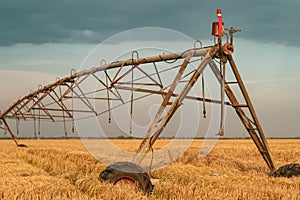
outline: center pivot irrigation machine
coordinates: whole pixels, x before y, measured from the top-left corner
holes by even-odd
[[[214,38],[214,45],[203,47],[200,41],[194,42],[200,44],[199,48],[195,47],[178,53],[166,53],[155,56],[139,58],[137,51],[133,51],[131,59],[113,62],[108,64],[102,61],[100,66],[78,72],[72,70],[71,75],[57,80],[53,83],[46,86],[41,86],[35,91],[21,98],[0,114],[0,128],[9,133],[18,147],[27,147],[23,144],[19,144],[11,127],[11,120],[16,120],[17,126],[16,130],[19,134],[19,120],[34,121],[34,133],[40,133],[40,120],[47,121],[60,122],[64,123],[65,134],[67,134],[66,124],[71,124],[74,132],[74,120],[81,120],[76,118],[76,113],[82,113],[86,116],[108,116],[111,123],[111,112],[123,105],[127,104],[130,108],[130,128],[132,124],[134,103],[150,96],[159,96],[162,100],[156,113],[132,162],[119,162],[112,164],[99,174],[99,180],[115,183],[122,182],[131,183],[145,192],[151,192],[153,187],[149,177],[145,170],[139,166],[147,153],[151,151],[153,145],[171,119],[179,108],[183,107],[184,100],[198,101],[203,102],[203,114],[206,114],[205,103],[219,104],[221,108],[219,135],[224,136],[224,106],[231,106],[236,112],[270,170],[270,176],[284,176],[288,177],[300,174],[300,164],[289,164],[276,169],[273,162],[265,135],[238,70],[232,55],[234,51],[233,38],[238,29],[224,27],[221,10],[217,10],[218,21],[212,23],[212,34]],[[221,88],[221,99],[217,100],[205,97],[204,89],[203,72],[205,68],[210,68]],[[92,91],[84,91],[82,85],[91,78],[98,83],[98,87]],[[202,96],[191,95],[190,92],[197,82],[202,85]],[[235,80],[226,80],[225,72],[227,63]],[[173,78],[166,77],[169,71],[175,72]],[[129,101],[125,100],[124,94],[131,96]],[[101,103],[106,106],[95,106],[94,102]],[[83,105],[78,108],[73,107],[75,103]],[[189,67],[197,62],[197,67]],[[223,38],[227,39],[223,45]],[[239,89],[233,91],[234,86]],[[229,101],[225,101],[225,95]]]

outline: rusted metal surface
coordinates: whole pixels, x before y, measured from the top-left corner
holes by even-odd
[[[258,147],[262,146],[264,148],[259,148],[259,150],[261,154],[265,160],[271,171],[275,170],[275,167],[271,158],[269,147],[265,137],[265,135],[256,113],[245,86],[239,73],[236,65],[231,55],[229,55],[228,58],[230,64],[234,74],[236,78],[241,91],[246,102],[247,107],[251,113],[252,121],[250,117],[239,115],[241,118],[241,120],[245,120],[244,124],[247,130],[253,139],[253,140]],[[237,109],[237,107],[234,108]],[[242,112],[239,113],[242,114]],[[257,144],[262,144],[260,145]]]
[[[251,137],[263,158],[271,171],[275,171],[275,167],[271,158],[269,148],[266,139],[265,139],[263,130],[260,124],[257,116],[246,89],[236,67],[232,57],[230,55],[229,60],[230,66],[232,67],[235,76],[237,80],[234,83],[239,85],[241,94],[242,93],[243,97],[247,104],[241,104],[235,96],[239,94],[234,94],[233,90],[231,89],[229,84],[225,81],[225,91],[227,96],[231,103],[231,105],[235,110],[237,114],[241,120],[244,126]],[[210,66],[220,83],[222,82],[222,76],[220,71],[215,63],[211,62]],[[246,114],[243,109],[248,109],[250,112],[250,116]]]
[[[176,111],[178,109],[190,90],[198,79],[208,63],[210,62],[216,53],[216,48],[211,48],[207,53],[198,67],[187,83],[184,87],[181,92],[172,103],[170,107],[167,111],[167,114],[159,121],[161,114],[165,109],[167,104],[166,104],[169,100],[174,91],[179,79],[182,75],[182,72],[185,67],[188,60],[183,63],[168,93],[164,99],[157,114],[155,118],[152,122],[148,131],[138,150],[138,155],[134,159],[134,163],[139,163],[144,159],[145,153],[149,152],[151,147],[155,142],[165,127]]]

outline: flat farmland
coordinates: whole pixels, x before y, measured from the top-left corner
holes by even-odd
[[[195,140],[183,156],[172,164],[160,169],[151,172],[151,176],[160,180],[155,185],[153,193],[147,196],[126,187],[116,186],[106,183],[99,182],[97,178],[99,174],[106,167],[88,152],[80,140],[24,140],[19,142],[27,144],[29,148],[17,148],[12,140],[0,140],[0,199],[120,199],[247,199],[300,199],[300,177],[286,178],[271,178],[267,175],[269,171],[265,163],[251,140],[219,140],[211,152],[205,157],[198,157],[203,140]],[[290,163],[300,163],[300,140],[288,140],[270,139],[269,144],[274,162],[277,167]],[[114,144],[129,151],[134,151],[139,147],[140,140],[112,140]],[[153,149],[158,149],[168,144],[170,140],[158,140]]]

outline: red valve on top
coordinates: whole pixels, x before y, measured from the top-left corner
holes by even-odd
[[[221,9],[217,9],[218,24],[218,33],[219,35],[223,35],[223,29],[222,14],[222,10]]]
[[[224,31],[224,23],[222,19],[222,11],[221,9],[217,9],[217,12],[218,22],[213,22],[212,25],[212,35],[217,36],[222,36]]]

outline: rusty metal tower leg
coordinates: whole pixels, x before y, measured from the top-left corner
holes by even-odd
[[[164,97],[163,101],[161,104],[159,109],[156,114],[154,119],[149,128],[146,135],[145,134],[145,138],[142,142],[138,150],[138,152],[145,152],[149,150],[150,145],[145,145],[146,142],[150,143],[150,137],[152,133],[159,121],[163,113],[171,98],[185,70],[189,63],[191,56],[192,55],[188,55],[185,59],[180,68],[170,88],[167,93]]]
[[[231,82],[225,82],[225,91],[232,105],[231,105],[235,110],[242,122],[255,144],[266,163],[271,171],[272,173],[275,169],[275,167],[272,160],[269,149],[264,133],[249,96],[245,86],[239,73],[232,56],[229,54],[228,58],[232,71],[237,81]],[[234,93],[229,86],[231,84],[237,84],[244,99],[245,104],[241,104],[236,97]],[[221,73],[215,63],[211,62],[210,64],[211,68],[220,83],[222,81],[222,77]],[[248,109],[250,116],[245,113],[244,109]]]
[[[144,159],[145,155],[145,153],[149,152],[150,149],[157,139],[165,127],[176,111],[179,108],[183,101],[186,96],[205,68],[207,64],[211,62],[212,60],[212,56],[213,58],[216,53],[216,49],[215,48],[211,48],[203,59],[201,63],[188,82],[184,87],[180,93],[172,103],[165,116],[159,121],[153,121],[146,135],[150,135],[152,137],[145,137],[140,146],[136,156],[133,161],[138,164]],[[176,82],[178,82],[177,78],[181,73],[181,69],[178,73],[178,74],[173,83],[176,87]],[[166,99],[171,97],[166,96],[162,104],[163,107],[164,103],[164,102],[168,102]],[[187,65],[186,61],[186,59],[182,65],[182,66]],[[160,111],[158,111],[157,115],[160,115]],[[172,91],[170,95],[172,95]]]
[[[5,119],[1,119],[3,122],[6,128],[6,129],[9,133],[17,146],[19,146],[19,145],[14,134],[13,133],[9,125],[6,121]]]

